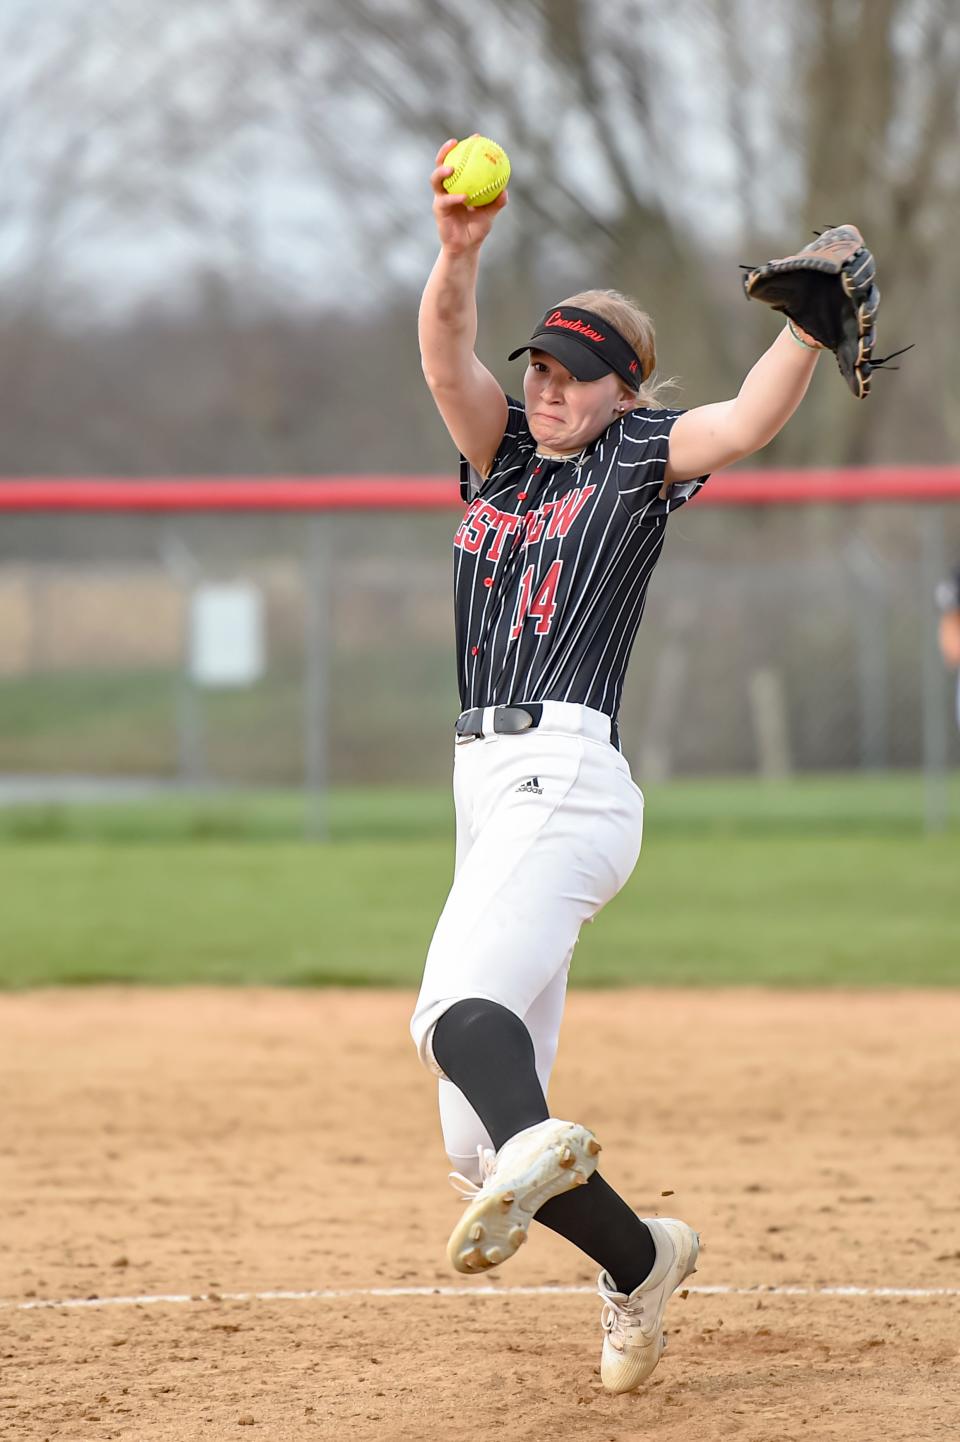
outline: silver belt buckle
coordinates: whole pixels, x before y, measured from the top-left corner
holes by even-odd
[[[458,717],[455,729],[455,744],[459,745],[476,740],[480,738],[478,734],[474,732],[466,734],[461,734],[460,727],[467,717],[475,714],[478,708],[473,708],[464,712]]]
[[[501,734],[520,734],[533,726],[533,717],[523,708],[515,706],[496,707],[494,719],[494,730]]]

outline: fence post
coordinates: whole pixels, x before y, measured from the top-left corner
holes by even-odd
[[[852,615],[856,635],[857,665],[860,717],[860,765],[867,769],[882,769],[888,765],[888,735],[887,712],[888,703],[887,612],[886,581],[881,561],[866,542],[858,539],[848,543],[845,552],[851,575]]]
[[[946,684],[946,673],[938,650],[934,604],[936,586],[946,573],[946,557],[944,543],[944,512],[938,505],[922,508],[921,582],[922,594],[920,611],[923,626],[922,647],[922,702],[925,830],[929,833],[945,830],[949,817],[949,801],[947,783],[948,734],[947,723],[949,708]]]
[[[180,591],[182,614],[180,642],[181,653],[176,680],[175,709],[179,780],[193,789],[209,782],[206,755],[205,718],[200,696],[191,673],[191,639],[193,594],[202,574],[202,567],[177,530],[174,522],[164,527],[159,544],[160,560]]]
[[[330,656],[329,606],[331,593],[329,583],[331,551],[327,516],[314,512],[307,518],[307,531],[304,639],[305,650],[304,706],[305,784],[305,836],[312,840],[329,840],[328,789],[328,680]]]

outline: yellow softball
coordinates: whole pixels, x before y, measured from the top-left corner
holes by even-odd
[[[502,147],[488,138],[475,134],[459,142],[446,156],[444,163],[454,167],[453,173],[442,182],[445,190],[451,194],[466,194],[466,204],[472,208],[481,207],[494,201],[508,183],[511,169],[509,159]]]

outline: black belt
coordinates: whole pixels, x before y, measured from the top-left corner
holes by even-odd
[[[493,732],[500,734],[518,734],[538,726],[542,718],[543,708],[542,703],[526,703],[522,706],[502,705],[493,707]],[[483,730],[483,717],[485,708],[474,708],[460,714],[456,723],[456,735],[460,737],[481,737],[485,734]]]

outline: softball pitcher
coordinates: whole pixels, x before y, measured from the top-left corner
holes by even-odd
[[[462,712],[455,726],[454,783],[457,834],[455,878],[431,944],[411,1030],[422,1061],[438,1078],[442,1132],[466,1206],[447,1246],[452,1267],[471,1274],[504,1262],[524,1242],[533,1219],[566,1237],[601,1267],[603,1385],[615,1393],[635,1389],[656,1367],[664,1345],[663,1317],[670,1296],[697,1265],[699,1235],[679,1218],[639,1218],[596,1170],[600,1144],[584,1124],[552,1117],[545,1099],[556,1052],[570,962],[580,929],[624,886],[639,856],[644,801],[620,749],[617,716],[627,664],[670,515],[704,484],[708,473],[749,456],[772,439],[795,411],[808,387],[821,346],[798,326],[785,329],[754,365],[735,399],[686,411],[664,408],[656,396],[654,326],[633,301],[612,291],[592,290],[554,304],[511,358],[527,353],[522,400],[509,398],[474,353],[477,325],[475,293],[481,247],[508,197],[478,209],[443,189],[451,140],[440,149],[432,179],[440,252],[423,294],[418,325],[424,373],[441,416],[461,456],[461,489],[467,509],[454,537],[456,648]],[[645,1042],[639,1038],[634,1054],[613,1060],[619,1086],[642,1086]]]

